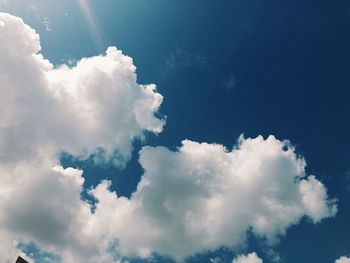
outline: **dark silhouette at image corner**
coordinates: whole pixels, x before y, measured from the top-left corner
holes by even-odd
[[[23,258],[19,256],[16,261],[16,263],[29,263],[29,262],[23,259]]]

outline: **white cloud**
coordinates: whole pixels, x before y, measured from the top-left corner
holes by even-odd
[[[0,161],[14,161],[33,158],[44,151],[57,154],[61,151],[66,151],[76,156],[84,158],[102,148],[106,151],[104,157],[121,163],[130,157],[131,143],[134,138],[142,138],[144,130],[160,133],[165,122],[153,116],[162,102],[162,96],[155,92],[155,85],[139,85],[136,81],[135,67],[131,59],[113,47],[108,48],[106,55],[81,59],[73,69],[65,65],[55,68],[38,53],[40,49],[39,37],[32,29],[25,25],[21,19],[2,13],[0,19],[3,25],[0,29],[0,53],[1,57],[0,66],[1,94],[0,101]]]
[[[297,156],[288,142],[281,142],[271,136],[265,140],[261,136],[254,139],[240,139],[240,145],[230,152],[221,145],[194,142],[186,140],[176,153],[162,147],[144,147],[140,154],[140,162],[145,172],[135,192],[130,200],[122,197],[118,198],[116,194],[108,191],[108,182],[104,182],[91,192],[98,201],[95,217],[106,227],[105,231],[119,238],[119,248],[122,254],[147,256],[153,251],[179,259],[204,250],[213,250],[223,245],[230,247],[241,245],[244,240],[246,232],[250,229],[257,235],[266,238],[269,243],[277,242],[279,236],[284,234],[289,227],[298,223],[302,217],[307,216],[315,223],[336,213],[336,206],[328,197],[324,186],[313,176],[305,176],[305,161]]]
[[[153,116],[162,102],[162,96],[155,91],[155,85],[138,85],[134,67],[131,59],[113,47],[108,48],[106,54],[80,60],[74,68],[63,65],[56,68],[40,54],[39,35],[19,18],[4,13],[0,13],[0,142],[0,261],[3,262],[10,258],[12,263],[17,253],[16,245],[19,241],[28,242],[33,241],[45,248],[57,252],[64,258],[64,262],[79,262],[82,256],[86,256],[93,262],[112,262],[109,255],[103,256],[109,241],[97,240],[89,224],[93,217],[91,213],[89,204],[80,200],[83,180],[80,171],[72,169],[64,170],[58,168],[52,169],[59,161],[59,153],[66,151],[79,158],[86,158],[98,152],[96,159],[107,161],[111,160],[122,166],[130,156],[132,141],[136,138],[143,138],[145,130],[155,133],[161,132],[165,121]]]
[[[245,256],[245,255],[238,256],[237,258],[233,259],[232,263],[263,263],[262,259],[259,258],[255,252],[253,252],[249,254]]]
[[[142,138],[145,130],[157,133],[161,132],[165,121],[154,117],[162,101],[162,96],[156,92],[154,85],[139,85],[136,81],[135,67],[130,59],[115,48],[109,48],[105,55],[81,59],[73,69],[65,65],[56,68],[38,53],[40,49],[39,36],[19,18],[0,13],[0,90],[0,261],[13,260],[17,253],[16,244],[34,242],[44,250],[60,255],[65,263],[83,262],[118,262],[118,255],[131,256],[148,256],[153,252],[168,255],[176,259],[224,246],[232,247],[243,244],[247,229],[273,243],[292,225],[297,224],[302,217],[306,216],[316,223],[336,213],[336,204],[328,198],[325,186],[314,177],[305,175],[305,161],[297,156],[288,142],[281,142],[273,137],[249,139],[241,138],[237,147],[230,151],[221,145],[193,142],[186,139],[177,151],[171,151],[163,147],[144,147],[140,153],[140,163],[144,170],[144,174],[136,190],[130,199],[118,196],[109,190],[110,182],[104,181],[89,192],[98,200],[95,213],[91,213],[91,205],[80,198],[83,185],[82,171],[71,168],[63,169],[59,164],[59,152],[66,151],[80,158],[86,158],[100,149],[104,149],[104,154],[96,156],[104,161],[112,160],[121,165],[130,157],[131,145],[134,138]],[[113,253],[106,253],[112,250],[112,244],[118,244]]]
[[[336,263],[350,263],[350,258],[343,256],[341,257],[334,262]]]

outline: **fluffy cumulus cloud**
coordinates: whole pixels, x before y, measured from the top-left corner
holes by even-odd
[[[140,152],[140,162],[145,172],[130,200],[109,190],[110,181],[103,181],[89,192],[97,200],[96,207],[80,198],[84,182],[83,171],[72,168],[62,168],[59,163],[59,155],[63,150],[82,159],[92,155],[104,161],[113,161],[120,165],[129,158],[133,138],[142,138],[145,130],[156,133],[161,132],[165,121],[154,117],[162,101],[161,95],[156,92],[154,85],[139,86],[136,81],[135,68],[131,60],[115,48],[109,48],[105,55],[80,60],[73,68],[64,65],[56,68],[39,53],[40,47],[38,35],[20,19],[7,14],[0,13],[0,187],[0,262],[12,261],[18,253],[18,244],[34,243],[43,250],[60,256],[63,262],[118,262],[122,257],[137,256],[147,257],[154,252],[180,260],[195,253],[215,249],[221,246],[234,247],[243,243],[248,230],[272,244],[291,226],[297,224],[303,216],[316,223],[336,213],[336,204],[328,196],[325,186],[312,175],[305,174],[305,160],[297,155],[288,141],[280,141],[273,137],[248,139],[240,138],[236,146],[230,151],[221,145],[196,142],[185,140],[176,152],[163,147],[144,147]],[[259,260],[251,253],[246,260]]]
[[[259,258],[255,252],[253,252],[249,254],[245,256],[245,255],[238,256],[237,258],[233,259],[232,263],[263,263],[262,259]]]
[[[102,243],[85,236],[89,231],[90,205],[80,200],[83,180],[81,172],[73,169],[63,170],[58,165],[60,152],[67,152],[78,158],[86,158],[92,155],[99,161],[110,161],[122,166],[130,156],[132,141],[136,138],[142,139],[145,131],[160,133],[165,121],[154,116],[162,102],[162,97],[155,89],[155,85],[139,85],[132,60],[114,47],[108,48],[105,55],[81,59],[73,69],[65,65],[55,67],[39,53],[40,49],[39,35],[19,18],[4,13],[0,13],[0,150],[0,172],[1,176],[0,193],[0,261],[9,256],[11,249],[20,237],[24,241],[35,241],[63,252],[65,262],[80,262],[74,258],[73,253],[95,255],[95,246]]]
[[[350,258],[343,256],[341,257],[334,262],[336,263],[350,263]]]
[[[154,115],[162,102],[162,96],[155,91],[155,85],[141,85],[137,84],[135,69],[131,58],[124,55],[114,47],[108,48],[105,55],[81,59],[73,69],[65,65],[56,68],[39,53],[40,49],[39,36],[20,19],[6,14],[0,14],[0,33],[1,37],[0,48],[1,59],[0,64],[0,80],[1,86],[0,109],[0,157],[2,161],[15,161],[34,158],[43,153],[56,153],[62,151],[66,151],[78,157],[85,158],[98,151],[100,159],[113,160],[120,163],[129,158],[132,140],[137,137],[141,138],[145,130],[156,133],[161,132],[165,120],[158,119]]]
[[[257,236],[266,238],[270,243],[276,242],[279,236],[284,234],[291,225],[297,224],[302,217],[306,216],[316,223],[324,218],[332,216],[336,213],[336,206],[328,197],[324,185],[313,176],[305,176],[305,161],[297,156],[288,141],[282,142],[271,136],[265,140],[260,136],[254,139],[240,139],[238,145],[231,152],[221,145],[202,143],[185,140],[176,153],[163,147],[144,147],[140,153],[140,162],[145,172],[131,199],[118,198],[116,194],[108,192],[108,182],[104,182],[90,192],[98,201],[95,216],[99,222],[105,220],[103,225],[108,231],[119,238],[119,248],[122,253],[128,255],[138,254],[146,256],[155,251],[179,259],[204,250],[212,250],[222,245],[232,247],[241,244],[247,231],[251,229]],[[125,228],[125,218],[128,223],[132,228]]]

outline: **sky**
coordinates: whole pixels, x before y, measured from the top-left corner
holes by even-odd
[[[222,0],[98,0],[0,0],[0,262],[14,262],[18,254],[34,263],[118,262],[211,263],[350,263],[350,111],[349,107],[350,93],[350,2],[343,0],[294,1]]]

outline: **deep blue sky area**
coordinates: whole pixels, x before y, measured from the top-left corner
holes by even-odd
[[[279,139],[289,139],[306,161],[308,174],[314,174],[327,186],[330,197],[337,197],[339,211],[335,217],[315,225],[306,220],[290,229],[273,248],[283,263],[333,263],[336,258],[350,253],[350,42],[350,2],[345,0],[273,0],[269,1],[253,0],[110,0],[90,1],[102,42],[97,44],[73,1],[46,1],[40,10],[51,22],[51,31],[47,31],[32,11],[9,2],[0,9],[20,16],[41,34],[42,53],[56,65],[84,57],[103,53],[108,46],[116,46],[134,59],[139,83],[155,83],[159,92],[165,97],[160,112],[168,117],[165,130],[157,136],[149,135],[143,143],[135,142],[132,159],[123,170],[110,166],[95,167],[86,162],[79,162],[67,157],[62,160],[65,165],[73,165],[84,169],[87,188],[100,182],[101,178],[108,178],[113,181],[112,189],[127,197],[134,191],[143,171],[138,162],[138,151],[144,144],[157,146],[161,145],[173,149],[180,146],[182,139],[222,144],[231,149],[241,133],[248,137],[275,135]],[[230,262],[235,252],[222,248],[221,250],[191,258],[188,262],[207,262],[218,255],[226,262]],[[256,251],[265,263],[272,262],[268,255],[267,248],[261,240],[252,237],[247,248],[243,252]],[[163,257],[156,262],[167,262]],[[130,262],[145,262],[140,259]]]

